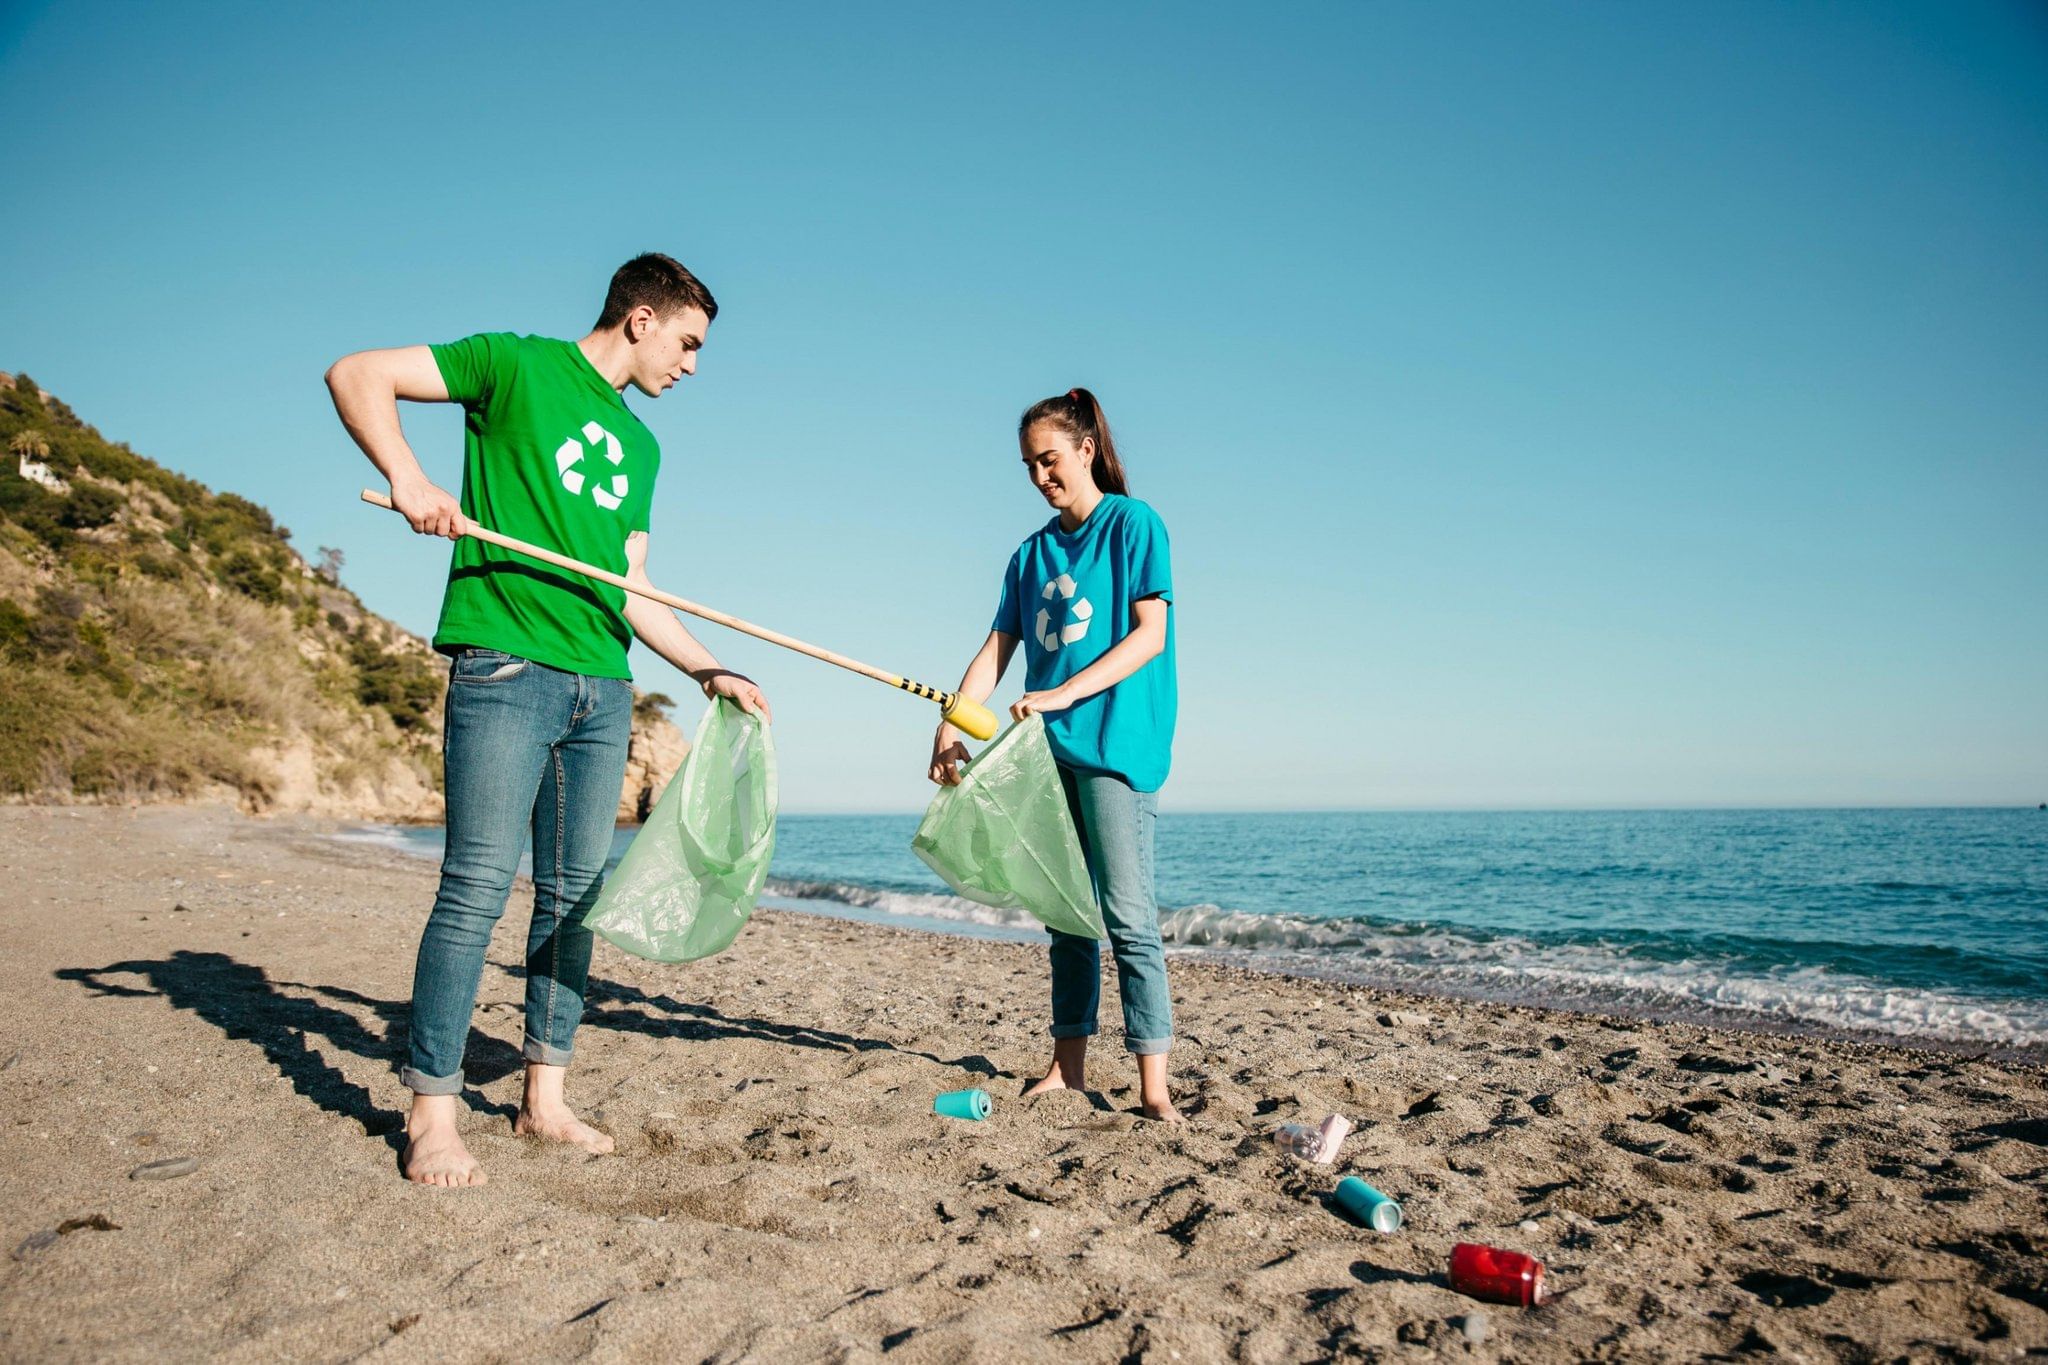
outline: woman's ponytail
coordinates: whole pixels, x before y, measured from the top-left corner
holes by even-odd
[[[1095,451],[1093,479],[1103,493],[1128,494],[1128,485],[1124,469],[1115,449],[1109,424],[1096,397],[1088,389],[1076,387],[1061,395],[1041,400],[1026,410],[1019,422],[1020,438],[1039,422],[1049,421],[1064,431],[1077,446],[1083,439],[1093,439]]]

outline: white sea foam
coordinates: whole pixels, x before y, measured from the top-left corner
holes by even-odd
[[[383,824],[364,824],[349,827],[335,832],[328,837],[340,842],[370,845],[390,849],[418,857],[438,856],[438,841],[431,846],[410,832],[417,827]]]
[[[1042,926],[1028,913],[991,907],[951,895],[887,890],[851,883],[814,881],[769,877],[765,893],[787,899],[840,904],[908,918],[953,921],[1011,930],[1036,930]]]
[[[1549,944],[1518,936],[1478,937],[1425,925],[1248,913],[1199,904],[1162,915],[1161,938],[1175,952],[1211,953],[1247,965],[1427,993],[1594,1010],[1622,1009],[1659,1017],[1842,1031],[2018,1048],[2048,1045],[2048,1009],[2030,1001],[1977,999],[1939,991],[1903,989],[1818,967],[1746,970],[1732,960],[1699,958],[1660,962],[1605,944]],[[885,890],[850,883],[770,880],[770,892],[795,899],[843,903],[887,914],[1022,929],[1037,927],[1024,913],[995,910],[954,896]]]
[[[1356,923],[1347,927],[1355,941],[1319,944],[1319,924],[1253,926],[1249,937],[1275,946],[1247,948],[1235,942],[1213,942],[1209,950],[1250,965],[1429,993],[1592,1010],[1618,1009],[1664,1018],[1704,1018],[1726,1023],[1820,1029],[2017,1048],[2048,1045],[2048,1009],[2035,1001],[1976,998],[1937,990],[1905,989],[1816,966],[1748,970],[1732,960],[1697,958],[1658,962],[1601,944],[1544,944],[1517,937],[1478,939],[1438,930],[1361,933]]]

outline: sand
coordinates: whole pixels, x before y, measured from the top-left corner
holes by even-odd
[[[405,1093],[396,1081],[414,947],[434,875],[392,853],[324,841],[324,825],[203,810],[0,810],[0,865],[11,893],[0,921],[0,1171],[5,1175],[0,1351],[7,1359],[938,1360],[1686,1359],[1772,1352],[1809,1359],[2010,1358],[2048,1348],[2048,1088],[2041,1070],[2013,1061],[1414,998],[1175,960],[1175,1089],[1192,1120],[1179,1130],[1133,1118],[1134,1075],[1114,1033],[1113,987],[1087,1094],[1016,1098],[1045,1057],[1042,951],[764,910],[727,954],[682,968],[642,963],[601,946],[570,1097],[619,1142],[603,1159],[513,1138],[525,888],[501,927],[472,1034],[466,1135],[492,1183],[454,1193],[407,1186],[395,1172]],[[1473,1304],[1442,1281],[1451,1245],[1487,1241],[1541,1256],[1561,1296],[1536,1311]],[[1335,1110],[1360,1123],[1333,1170],[1276,1156],[1270,1128]],[[1350,1225],[1325,1200],[1339,1175],[1357,1173],[1404,1203],[1408,1225],[1389,1237]],[[935,1093],[976,1083],[996,1096],[992,1118],[976,1125],[931,1114]],[[182,1157],[197,1169],[155,1180],[146,1166]]]

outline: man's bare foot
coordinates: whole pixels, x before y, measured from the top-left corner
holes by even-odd
[[[456,1120],[457,1097],[416,1095],[407,1122],[407,1140],[402,1159],[402,1169],[408,1181],[438,1187],[476,1187],[487,1183],[487,1177],[461,1140]]]
[[[524,1098],[514,1125],[515,1134],[576,1146],[594,1154],[609,1154],[615,1149],[612,1138],[576,1118],[564,1100],[565,1067],[530,1062],[527,1067]]]
[[[1055,1091],[1084,1088],[1079,1079],[1070,1085],[1056,1065],[1041,1079],[1029,1087],[1022,1095],[1026,1098]]]

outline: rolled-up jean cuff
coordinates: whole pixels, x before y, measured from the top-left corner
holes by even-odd
[[[553,1047],[531,1037],[526,1037],[521,1054],[527,1062],[552,1066],[565,1067],[569,1065],[572,1059],[572,1050]]]
[[[1172,1040],[1170,1036],[1164,1038],[1150,1039],[1126,1038],[1126,1048],[1131,1054],[1139,1056],[1162,1055],[1170,1051]]]
[[[1093,1036],[1099,1030],[1095,1024],[1072,1024],[1068,1025],[1054,1024],[1047,1031],[1052,1038],[1083,1038]]]
[[[417,1095],[431,1095],[436,1096],[459,1095],[464,1089],[464,1074],[460,1071],[445,1077],[430,1077],[408,1065],[401,1068],[400,1075],[401,1082]]]

